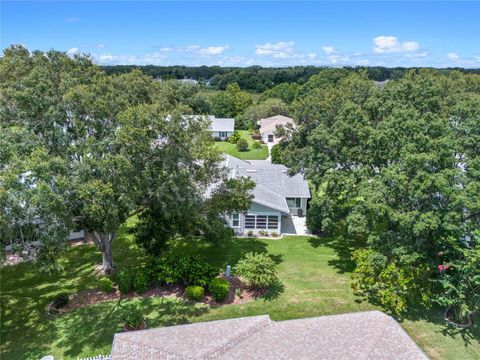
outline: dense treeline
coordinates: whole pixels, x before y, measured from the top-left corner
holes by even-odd
[[[42,271],[60,270],[56,255],[64,248],[69,232],[75,229],[85,229],[87,238],[97,245],[102,254],[102,269],[107,272],[113,270],[112,244],[121,225],[133,214],[138,214],[137,241],[150,253],[159,254],[165,247],[167,241],[176,235],[202,234],[211,241],[227,236],[223,218],[224,213],[244,211],[250,206],[250,193],[253,183],[246,179],[230,179],[222,169],[222,157],[211,145],[210,123],[205,119],[182,116],[193,112],[189,104],[198,87],[184,85],[174,81],[159,82],[137,70],[117,75],[107,75],[83,55],[72,58],[59,51],[31,52],[19,45],[6,48],[0,60],[0,246],[10,245],[28,248],[31,242],[38,240],[41,245],[37,260]],[[237,88],[232,88],[233,105],[241,106],[243,99]],[[211,189],[209,198],[204,197],[207,189]]]
[[[459,322],[468,321],[480,308],[480,75],[454,73],[442,74],[429,69],[411,70],[400,79],[391,81],[382,88],[376,87],[365,72],[345,74],[341,69],[327,71],[314,76],[299,89],[290,109],[299,126],[290,139],[282,143],[274,155],[296,172],[303,171],[312,185],[313,195],[307,217],[308,226],[315,232],[341,234],[344,240],[362,247],[352,254],[356,267],[353,276],[353,288],[394,312],[400,313],[413,303],[439,304],[449,309],[451,318]]]
[[[319,73],[327,67],[303,66],[299,66],[279,68],[275,68],[256,66],[242,68],[238,67],[203,66],[196,67],[182,66],[162,66],[148,65],[144,66],[128,65],[118,65],[114,66],[102,66],[103,70],[108,74],[116,74],[125,73],[137,68],[141,69],[143,73],[157,79],[193,79],[203,82],[209,81],[209,85],[220,90],[225,90],[229,84],[236,83],[244,90],[262,92],[279,84],[286,83],[295,83],[302,84],[308,81],[311,76]],[[366,71],[369,79],[377,81],[384,81],[388,79],[400,79],[410,68],[400,67],[390,68],[389,67],[344,67],[344,69],[355,72]],[[475,73],[480,74],[480,69],[447,68],[435,70],[439,73],[447,73],[455,70],[465,73]]]

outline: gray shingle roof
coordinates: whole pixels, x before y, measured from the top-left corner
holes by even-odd
[[[310,198],[310,193],[308,184],[301,173],[290,177],[287,173],[287,168],[283,165],[273,164],[269,161],[263,160],[242,160],[226,154],[225,159],[225,166],[231,170],[231,176],[237,177],[242,176],[249,177],[256,182],[257,185],[253,192],[254,197],[253,202],[287,213],[289,212],[286,197],[299,197]]]
[[[211,125],[210,130],[215,132],[219,131],[232,132],[234,131],[235,118],[217,118],[213,116],[209,116],[209,118],[212,124]]]
[[[393,318],[378,311],[362,312],[274,322],[266,315],[208,322],[116,334],[114,338],[111,359],[116,360],[136,359],[140,360],[161,359],[294,359],[318,359],[341,360],[355,359],[376,360],[392,359],[399,360],[428,360],[428,358]]]

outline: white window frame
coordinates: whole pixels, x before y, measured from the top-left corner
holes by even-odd
[[[220,138],[224,138],[225,136],[225,139],[228,135],[228,132],[224,131],[219,131],[219,136]]]
[[[245,215],[245,229],[250,230],[262,230],[269,231],[267,230],[273,231],[277,230],[278,231],[281,219],[281,216],[274,214],[262,213],[256,214],[252,214],[250,213]],[[257,226],[258,220],[258,216],[265,217],[265,227],[259,227]],[[247,217],[253,217],[253,221],[254,227],[247,227]],[[276,221],[276,227],[269,227],[270,223],[270,218],[273,218],[274,216],[277,220]]]
[[[231,216],[232,224],[232,228],[239,228],[240,226],[240,214],[236,213],[233,213]],[[237,222],[237,225],[235,225],[235,222]],[[236,216],[236,220],[235,218]]]
[[[301,198],[297,197],[287,197],[286,199],[288,207],[291,209],[298,209],[302,208],[301,203],[302,205]],[[289,199],[295,199],[295,206],[290,206],[288,203]]]

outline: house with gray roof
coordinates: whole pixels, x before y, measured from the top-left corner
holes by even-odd
[[[268,315],[238,318],[120,333],[114,336],[111,356],[111,360],[196,359],[260,359],[264,360],[297,359],[352,360],[356,359],[375,360],[393,359],[398,360],[429,360],[424,353],[393,318],[378,311],[363,312],[281,321],[272,321]]]
[[[284,229],[293,222],[292,218],[300,217],[304,220],[307,210],[307,201],[311,196],[307,181],[302,174],[289,175],[288,170],[284,165],[274,164],[266,160],[241,160],[226,154],[224,164],[228,169],[231,177],[237,178],[242,177],[248,177],[255,181],[256,185],[253,191],[253,198],[251,207],[247,212],[228,215],[227,222],[228,226],[234,229],[235,233],[241,235],[250,232],[256,233],[263,231],[270,233],[278,233],[291,232]]]
[[[211,133],[212,131],[212,136],[221,140],[225,140],[229,137],[233,135],[234,131],[235,123],[235,118],[217,118],[213,115],[209,115],[208,117],[211,123],[210,128]]]

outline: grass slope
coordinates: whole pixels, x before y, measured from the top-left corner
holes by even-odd
[[[266,145],[262,144],[262,147],[259,149],[253,149],[253,140],[246,130],[239,130],[240,135],[247,140],[249,144],[249,150],[244,152],[237,151],[236,145],[225,141],[219,141],[214,143],[214,145],[219,151],[244,160],[265,160],[268,156],[268,149]]]
[[[268,298],[240,305],[231,305],[215,308],[171,299],[155,298],[137,300],[146,315],[149,326],[153,327],[260,314],[269,314],[274,320],[278,320],[375,309],[375,306],[356,297],[350,289],[348,273],[353,269],[349,258],[350,248],[338,238],[322,239],[303,237],[286,237],[280,240],[237,239],[224,241],[217,245],[208,244],[199,240],[182,240],[175,243],[172,252],[183,254],[203,254],[214,264],[223,269],[227,264],[233,265],[247,252],[268,252],[278,264],[281,283]],[[122,325],[116,310],[121,304],[114,302],[106,302],[74,311],[55,318],[48,318],[43,310],[53,296],[62,291],[74,292],[84,288],[93,287],[97,284],[93,266],[100,261],[100,255],[93,246],[82,246],[71,249],[63,259],[65,271],[57,277],[41,276],[29,263],[1,269],[1,356],[2,360],[15,359],[38,359],[41,355],[52,354],[58,359],[65,359],[109,353],[114,333],[121,330]],[[412,313],[403,320],[402,326],[433,359],[476,359],[480,357],[479,328],[456,332],[446,329],[437,311],[430,313]],[[132,243],[132,236],[125,233],[118,235],[114,249],[114,258],[118,268],[142,263],[142,255]]]

